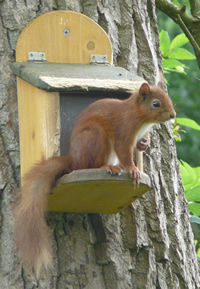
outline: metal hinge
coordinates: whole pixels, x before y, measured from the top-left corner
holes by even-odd
[[[40,62],[46,62],[47,60],[46,61],[46,56],[45,52],[28,52],[28,61],[33,62],[35,61]]]
[[[107,55],[103,55],[91,54],[90,61],[91,64],[109,64],[108,60]]]

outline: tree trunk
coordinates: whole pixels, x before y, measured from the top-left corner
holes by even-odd
[[[157,22],[155,11],[155,0],[64,0],[50,1],[45,0],[21,1],[9,0],[0,0],[0,58],[0,115],[1,127],[0,132],[1,160],[0,181],[1,196],[0,229],[0,288],[4,289],[21,288],[59,289],[63,288],[74,289],[82,288],[93,289],[163,288],[200,288],[198,266],[187,206],[180,178],[175,145],[171,131],[170,124],[156,126],[151,135],[151,146],[145,155],[145,171],[150,176],[153,188],[140,199],[117,215],[79,214],[60,214],[50,213],[47,219],[52,231],[55,257],[53,270],[47,272],[44,270],[39,281],[30,278],[22,268],[16,250],[13,239],[13,227],[12,204],[19,182],[19,149],[17,119],[17,98],[15,77],[11,71],[11,64],[15,59],[15,53],[16,43],[20,33],[27,24],[41,14],[55,9],[74,10],[85,14],[99,23],[107,32],[112,42],[114,53],[114,65],[122,66],[146,79],[150,84],[154,84],[163,79]]]

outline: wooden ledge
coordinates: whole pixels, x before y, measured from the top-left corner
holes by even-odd
[[[120,67],[116,67],[111,65],[79,64],[44,63],[18,62],[12,63],[12,69],[15,74],[16,75],[34,86],[47,91],[75,92],[96,91],[108,91],[131,92],[137,89],[145,80],[134,74]]]
[[[129,173],[124,170],[120,176],[107,173],[105,169],[88,169],[86,170],[78,170],[64,176],[58,180],[57,185],[48,196],[49,211],[82,213],[95,213],[112,214],[117,213],[129,205],[138,198],[140,197],[150,189],[150,178],[145,174],[141,172],[141,184],[137,187],[133,186]]]

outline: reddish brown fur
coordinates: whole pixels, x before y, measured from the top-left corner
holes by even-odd
[[[15,222],[15,236],[16,244],[19,250],[20,255],[26,268],[31,272],[35,272],[38,277],[42,264],[46,267],[50,267],[52,263],[52,251],[49,236],[49,230],[45,220],[45,214],[47,210],[47,196],[56,180],[57,176],[70,172],[71,162],[70,157],[66,156],[67,157],[52,158],[47,161],[44,161],[34,167],[25,177],[23,186],[19,192],[14,210]]]
[[[54,157],[35,166],[25,177],[25,183],[18,194],[18,199],[14,209],[15,221],[15,230],[16,244],[19,250],[24,266],[30,271],[35,272],[38,277],[42,265],[49,267],[52,263],[52,251],[49,239],[49,232],[48,227],[45,221],[45,214],[47,210],[47,195],[55,183],[57,178],[64,174],[77,169],[97,168],[104,167],[109,171],[119,172],[119,167],[108,165],[107,161],[111,151],[111,141],[113,146],[122,167],[129,170],[131,174],[137,179],[139,178],[139,172],[133,161],[133,151],[136,144],[136,137],[142,125],[150,123],[157,123],[166,121],[175,116],[175,112],[172,103],[170,99],[161,87],[150,87],[144,83],[139,90],[126,100],[107,99],[99,100],[92,104],[81,113],[74,126],[71,138],[71,143],[69,155],[65,157]],[[154,99],[161,103],[161,107],[153,107],[152,103]]]

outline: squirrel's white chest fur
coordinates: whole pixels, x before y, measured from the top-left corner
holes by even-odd
[[[119,160],[115,151],[112,141],[110,141],[111,147],[110,155],[109,155],[107,163],[109,165],[113,165],[115,166],[120,164]]]
[[[109,165],[119,165],[120,163],[116,153],[114,149],[114,147],[112,141],[110,141],[111,147],[110,155],[109,155],[107,163]],[[155,123],[150,123],[148,124],[143,124],[138,133],[136,139],[136,141],[138,141],[151,129],[154,124]]]
[[[137,135],[136,141],[140,140],[140,138],[141,140],[143,136],[144,137],[146,133],[150,131],[150,130],[153,126],[155,123],[146,123],[148,124],[143,124],[140,129]]]

